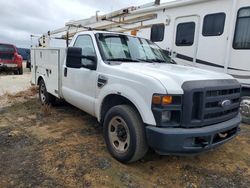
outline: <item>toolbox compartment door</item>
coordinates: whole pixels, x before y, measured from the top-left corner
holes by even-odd
[[[47,91],[51,94],[57,97],[59,97],[59,79],[60,59],[61,61],[60,54],[60,49],[33,49],[32,52],[33,63],[32,64],[32,83],[36,80],[41,76],[42,76],[45,82]]]

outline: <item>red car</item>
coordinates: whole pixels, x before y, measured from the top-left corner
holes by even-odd
[[[18,54],[17,49],[14,45],[8,44],[1,44],[0,42],[0,70],[10,70],[14,72],[14,74],[23,74],[23,70],[22,63],[23,59],[21,55]]]

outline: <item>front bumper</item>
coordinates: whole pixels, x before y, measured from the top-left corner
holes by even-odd
[[[237,115],[236,117],[230,120],[217,124],[200,128],[163,128],[151,126],[146,126],[146,133],[147,139],[149,146],[153,148],[157,152],[161,154],[188,154],[197,153],[209,150],[214,148],[228,141],[237,135],[240,130],[239,126],[241,121],[240,115]]]
[[[0,70],[16,69],[18,68],[18,65],[13,63],[1,63],[0,61]]]

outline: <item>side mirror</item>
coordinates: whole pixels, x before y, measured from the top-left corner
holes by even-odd
[[[82,48],[73,47],[69,47],[67,51],[66,66],[72,68],[81,68],[82,66],[81,59],[82,61]]]
[[[72,68],[79,68],[83,67],[87,68],[91,70],[96,70],[97,63],[97,59],[96,56],[83,56],[82,53],[82,48],[74,47],[69,47],[68,49],[66,62],[66,66]],[[86,59],[90,60],[90,63],[86,64],[84,64],[82,63],[82,59]]]

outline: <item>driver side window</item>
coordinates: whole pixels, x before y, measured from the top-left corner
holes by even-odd
[[[74,47],[77,47],[82,48],[82,55],[85,56],[92,56],[90,57],[96,56],[95,50],[92,40],[91,36],[87,35],[82,35],[78,36],[78,37],[75,42]],[[93,64],[93,61],[89,59],[85,58],[82,58],[82,65],[88,65]]]

